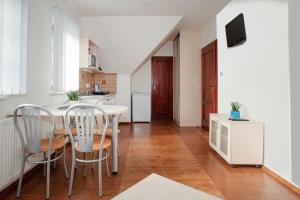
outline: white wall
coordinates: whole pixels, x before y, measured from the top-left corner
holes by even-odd
[[[300,100],[300,89],[299,91],[300,81],[299,77],[300,71],[300,59],[299,55],[300,49],[300,28],[299,24],[300,14],[299,10],[300,8],[300,0],[289,0],[289,14],[290,48],[290,66],[291,88],[291,129],[292,133],[291,137],[292,153],[292,181],[300,187],[300,159],[299,155],[300,149],[300,125],[299,121],[300,117],[300,108],[299,104]]]
[[[151,71],[151,60],[148,60],[146,63],[135,72],[132,75],[132,93],[151,93]]]
[[[180,101],[179,111],[180,126],[201,126],[201,79],[201,67],[200,60],[201,56],[200,39],[200,31],[181,31],[180,34],[180,89]]]
[[[131,120],[131,76],[129,75],[117,75],[117,87],[116,100],[116,104],[125,105],[123,106],[128,106],[129,108],[128,112],[124,113],[121,117],[120,122],[130,122]]]
[[[203,48],[215,40],[216,40],[217,36],[216,27],[216,17],[213,17],[200,31],[200,43],[201,49]]]
[[[201,49],[206,46],[210,43],[216,40],[216,17],[214,17],[199,31],[181,31],[179,37],[174,40],[174,72],[173,76],[174,82],[174,98],[173,114],[174,120],[181,126],[201,126],[202,114],[202,103],[201,80],[202,76],[201,65]]]
[[[0,102],[0,118],[5,117],[7,113],[12,113],[16,106],[23,103],[32,103],[41,105],[58,104],[63,102],[66,100],[66,96],[53,96],[49,94],[50,84],[51,51],[51,9],[54,4],[56,4],[67,13],[76,21],[79,19],[75,12],[63,2],[58,0],[29,0],[28,38],[27,79],[27,95],[15,96],[10,97],[6,100]]]
[[[259,121],[264,122],[265,126],[265,142],[264,161],[265,165],[279,174],[288,180],[291,180],[291,138],[290,115],[290,97],[289,62],[288,29],[288,6],[287,1],[275,1],[271,0],[259,1],[232,0],[217,16],[218,59],[219,71],[224,74],[218,77],[219,85],[219,94],[218,101],[220,113],[230,113],[230,102],[236,100],[240,101],[243,105],[242,114]],[[244,13],[247,36],[247,41],[244,45],[234,48],[227,48],[225,30],[224,26],[241,12]]]
[[[90,38],[100,46],[100,61],[103,69],[107,72],[111,72],[121,74],[132,74],[145,60],[149,56],[151,56],[152,52],[173,32],[182,18],[181,16],[112,16],[108,17],[83,17],[81,25],[85,36]]]
[[[135,93],[151,93],[151,88],[152,74],[151,67],[152,69],[151,62],[151,58],[147,60],[145,64],[132,74],[132,92]],[[153,56],[173,56],[173,43],[170,41],[168,41],[165,45],[158,50],[158,52]]]

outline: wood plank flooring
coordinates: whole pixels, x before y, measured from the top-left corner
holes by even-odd
[[[261,199],[268,200],[287,200],[300,199],[298,195],[291,191],[262,170],[254,167],[240,167],[232,168],[215,153],[208,145],[208,133],[198,128],[180,128],[172,122],[156,122],[151,124],[145,124],[121,125],[120,141],[121,155],[119,162],[119,174],[108,178],[104,176],[104,197],[101,199],[110,199],[152,173],[156,173],[200,190],[226,199],[247,200]],[[83,177],[82,165],[79,165],[75,175],[72,199],[99,199],[97,196],[98,192],[97,171],[92,171],[90,166],[87,176]],[[22,191],[22,197],[19,199],[44,199],[45,181],[41,170],[24,181]],[[63,166],[60,161],[56,168],[51,171],[51,190],[50,195],[51,199],[68,199],[67,194],[67,182],[64,176]],[[0,199],[15,199],[15,190],[11,190],[0,196]]]

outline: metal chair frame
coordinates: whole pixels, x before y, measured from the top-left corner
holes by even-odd
[[[24,104],[17,107],[14,112],[14,124],[20,137],[22,148],[21,156],[22,162],[17,191],[16,197],[20,197],[21,190],[24,172],[26,160],[34,164],[44,164],[44,175],[46,175],[46,199],[49,199],[50,187],[50,166],[51,162],[54,162],[62,157],[64,158],[64,168],[66,177],[68,178],[68,174],[66,166],[66,160],[65,155],[66,149],[66,145],[64,145],[63,150],[60,155],[56,156],[52,160],[51,157],[52,152],[53,154],[52,145],[55,134],[55,127],[56,127],[54,118],[50,111],[46,109],[36,105],[30,104]],[[31,155],[41,153],[40,145],[42,138],[42,124],[41,111],[48,115],[51,126],[48,149],[47,153],[44,153],[44,159],[41,161],[35,161],[28,159]],[[18,121],[18,117],[22,117],[24,125],[24,134],[20,126]],[[21,115],[18,115],[19,111],[21,111]]]
[[[68,196],[72,196],[72,189],[76,162],[81,162],[85,164],[84,169],[84,177],[86,174],[86,163],[93,163],[98,162],[99,180],[99,197],[103,196],[102,187],[102,160],[106,159],[106,164],[107,176],[110,176],[109,172],[108,163],[109,152],[105,149],[105,156],[103,156],[103,146],[108,125],[108,115],[101,108],[94,105],[86,104],[77,104],[70,107],[67,111],[64,118],[66,128],[70,138],[72,146],[72,163],[70,179],[69,181]],[[87,153],[93,153],[93,143],[96,127],[95,121],[96,117],[95,111],[99,111],[103,115],[104,121],[104,126],[99,146],[99,153],[98,159],[94,158],[90,160],[87,159]],[[67,120],[70,116],[75,117],[77,133],[76,139],[72,134],[70,127]],[[76,153],[75,140],[79,146],[80,152],[84,153],[84,159],[80,159],[76,157]],[[71,116],[70,114],[71,110],[73,112]]]

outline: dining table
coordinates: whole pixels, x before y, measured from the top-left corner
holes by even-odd
[[[100,105],[99,107],[109,116],[111,116],[112,120],[112,172],[115,176],[118,172],[118,134],[119,116],[124,113],[125,113],[130,109],[126,106],[118,105]],[[60,117],[63,119],[68,109],[64,109],[60,107],[52,107],[54,106],[46,108],[52,113],[53,117]],[[97,112],[94,113],[97,115]]]

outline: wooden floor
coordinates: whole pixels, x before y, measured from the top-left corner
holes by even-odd
[[[242,167],[232,168],[221,159],[208,145],[208,136],[207,132],[197,128],[180,128],[174,124],[165,122],[161,123],[157,122],[152,124],[144,124],[124,125],[120,126],[121,131],[120,136],[120,145],[121,149],[120,166],[119,174],[110,178],[104,177],[104,197],[101,199],[110,199],[152,173],[156,173],[200,190],[226,199],[249,200],[256,200],[260,199],[269,200],[287,200],[300,199],[300,197],[282,185],[263,171],[264,170],[251,167]],[[88,170],[87,177],[83,177],[82,166],[79,166],[75,176],[72,199],[97,199],[98,190],[97,175],[97,171]],[[44,178],[41,171],[37,171],[34,175],[24,181],[21,199],[44,199],[45,183]],[[51,171],[51,190],[50,195],[51,199],[67,199],[67,182],[65,178],[62,164],[58,163],[57,167]],[[0,196],[0,199],[15,199],[15,189]]]

